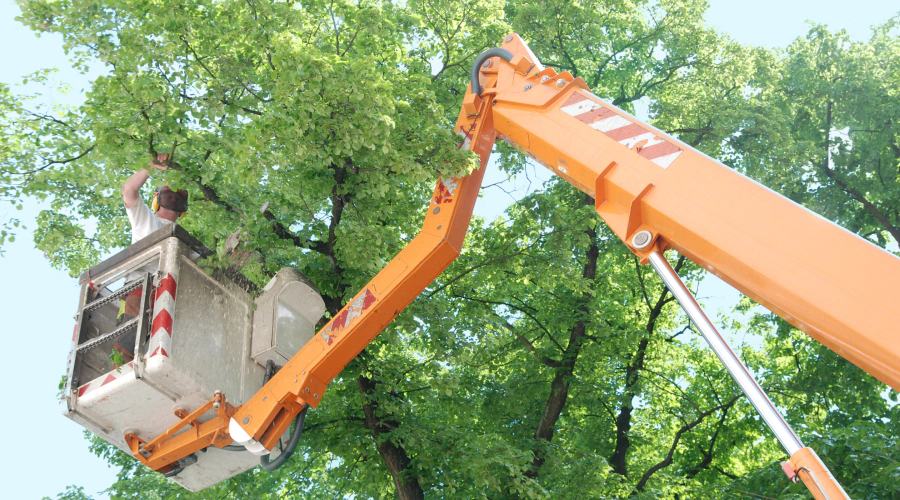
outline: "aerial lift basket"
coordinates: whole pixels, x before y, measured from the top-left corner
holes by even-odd
[[[182,416],[204,405],[217,390],[223,393],[230,404],[237,406],[249,399],[264,383],[266,360],[280,366],[314,335],[314,326],[325,310],[320,294],[305,276],[291,269],[280,270],[257,300],[257,307],[249,293],[226,277],[207,275],[195,262],[211,252],[178,225],[168,225],[84,273],[80,280],[81,290],[64,391],[65,415],[127,453],[132,453],[124,437],[129,431],[144,439],[153,439],[178,422]],[[245,451],[224,450],[211,446],[181,463],[172,479],[191,491],[197,491],[258,465],[259,457]],[[130,308],[135,317],[121,313]],[[199,420],[215,416],[213,410]],[[254,320],[260,326],[254,331]]]

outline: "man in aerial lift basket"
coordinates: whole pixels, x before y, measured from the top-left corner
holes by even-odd
[[[142,168],[129,177],[122,187],[123,201],[132,230],[132,245],[167,224],[172,224],[185,215],[188,208],[188,193],[184,190],[173,190],[167,185],[156,189],[149,208],[140,196],[140,190],[150,177],[150,171],[154,169],[162,171],[168,170],[169,154],[157,154],[155,159],[148,164],[149,168]],[[120,324],[137,316],[143,289],[138,288],[127,295],[120,303],[117,321]],[[117,341],[113,348],[121,354],[123,364],[133,361],[133,353]],[[135,279],[139,279],[139,275],[129,277],[127,284]],[[124,345],[130,345],[131,338],[126,337]]]

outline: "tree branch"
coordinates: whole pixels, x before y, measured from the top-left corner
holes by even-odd
[[[61,160],[54,160],[48,161],[45,165],[28,171],[20,172],[11,172],[11,174],[24,176],[31,175],[44,170],[54,165],[60,165],[73,162],[89,154],[95,147],[95,145],[91,145],[91,146],[78,155],[77,156]],[[47,159],[42,157],[45,161]]]
[[[729,408],[735,404],[741,395],[735,395],[729,402],[710,409],[699,414],[695,420],[682,426],[676,433],[673,441],[666,456],[663,460],[652,466],[644,473],[635,487],[636,491],[633,495],[637,492],[643,492],[647,483],[656,472],[670,465],[673,461],[674,453],[682,436],[693,429],[698,425],[707,417],[715,412]]]
[[[545,355],[538,353],[534,345],[525,337],[519,333],[517,329],[508,324],[508,322],[501,316],[490,308],[487,309],[500,320],[500,324],[517,338],[524,347],[529,351],[542,363],[549,367],[556,368],[561,367],[562,363]]]

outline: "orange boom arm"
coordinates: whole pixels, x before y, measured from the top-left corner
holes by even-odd
[[[900,260],[858,236],[800,206],[592,95],[582,80],[547,69],[526,75],[518,73],[511,64],[500,64],[496,87],[484,90],[495,100],[492,110],[496,131],[560,176],[595,199],[597,212],[617,235],[634,249],[632,238],[643,229],[649,231],[660,249],[673,248],[896,390],[900,388]],[[516,37],[505,45],[512,53],[528,53],[524,44]],[[652,246],[634,252],[646,258]]]
[[[459,255],[492,146],[498,137],[505,139],[596,200],[596,210],[606,223],[645,263],[652,262],[659,273],[662,250],[675,249],[896,390],[900,388],[900,263],[899,259],[594,96],[581,79],[543,68],[519,36],[509,35],[501,49],[489,50],[473,69],[473,87],[465,97],[455,130],[465,137],[464,146],[479,154],[481,166],[466,178],[439,180],[420,234],[389,263],[381,272],[247,403],[235,409],[228,430],[206,430],[203,439],[173,441],[153,440],[151,453],[136,454],[137,458],[157,470],[164,470],[176,460],[212,442],[220,447],[234,440],[259,454],[267,454],[305,405],[317,407],[328,384],[363,348]],[[816,497],[842,498],[843,492],[813,451],[803,447],[788,427],[786,436],[775,434],[793,457],[785,469],[808,484]],[[130,435],[135,451],[142,444]]]

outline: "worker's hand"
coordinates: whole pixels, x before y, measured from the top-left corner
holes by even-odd
[[[150,168],[152,169],[154,168],[159,170],[164,171],[168,170],[169,166],[164,163],[169,159],[169,154],[157,154],[156,158],[150,163]]]

